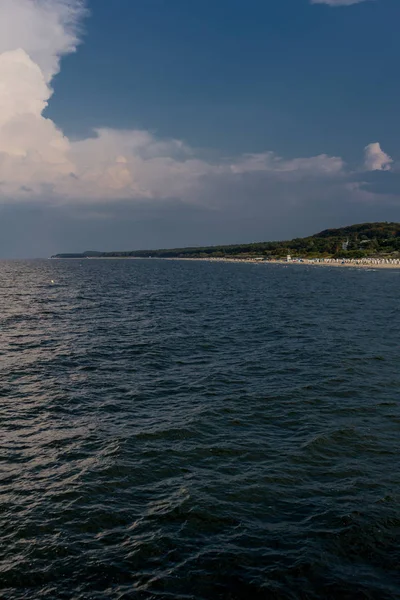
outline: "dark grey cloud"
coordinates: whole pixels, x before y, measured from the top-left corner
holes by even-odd
[[[314,176],[291,177],[256,171],[232,175],[215,174],[204,179],[202,185],[190,199],[169,197],[159,201],[146,199],[64,203],[56,203],[49,198],[35,204],[25,202],[5,205],[0,210],[0,256],[30,257],[49,256],[54,253],[90,250],[121,250],[162,248],[285,239],[311,234],[326,228],[377,220],[400,221],[400,201],[399,176],[394,172],[384,172],[334,175],[322,178]]]

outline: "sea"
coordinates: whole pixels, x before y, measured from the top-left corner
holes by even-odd
[[[143,260],[76,260],[0,261],[0,599],[5,600],[235,600],[400,599],[400,321],[399,308],[400,270],[384,270],[147,259]]]

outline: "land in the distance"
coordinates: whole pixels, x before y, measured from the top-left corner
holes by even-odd
[[[164,258],[255,260],[280,261],[289,259],[296,261],[304,260],[308,262],[322,259],[329,264],[340,262],[342,264],[376,264],[389,263],[400,264],[400,223],[377,222],[353,225],[336,229],[327,229],[309,237],[293,239],[289,241],[277,241],[229,245],[150,250],[140,250],[107,252],[89,251],[81,253],[69,253],[55,254],[52,258],[68,259],[97,258]]]

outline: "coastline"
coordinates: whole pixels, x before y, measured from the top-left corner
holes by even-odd
[[[289,261],[285,260],[265,260],[254,258],[245,258],[211,257],[207,258],[201,257],[195,257],[191,258],[185,257],[148,257],[122,256],[106,257],[65,257],[51,257],[52,260],[150,260],[187,261],[197,261],[215,263],[241,263],[263,265],[300,266],[329,267],[342,268],[358,268],[370,270],[383,269],[396,269],[400,270],[400,259],[349,259],[345,260],[335,259],[294,259]]]
[[[371,270],[380,269],[400,269],[400,260],[394,259],[398,262],[389,262],[390,259],[348,259],[344,261],[337,259],[306,259],[286,261],[287,260],[273,260],[267,261],[254,258],[244,258],[240,259],[230,258],[189,258],[168,257],[160,259],[162,260],[200,261],[207,262],[242,263],[248,263],[260,265],[304,266],[350,268],[358,268]]]

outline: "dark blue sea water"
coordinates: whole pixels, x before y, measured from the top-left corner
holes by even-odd
[[[5,600],[230,599],[400,599],[400,399],[399,306],[400,272],[307,267],[150,260],[85,261],[0,262],[0,597]]]

